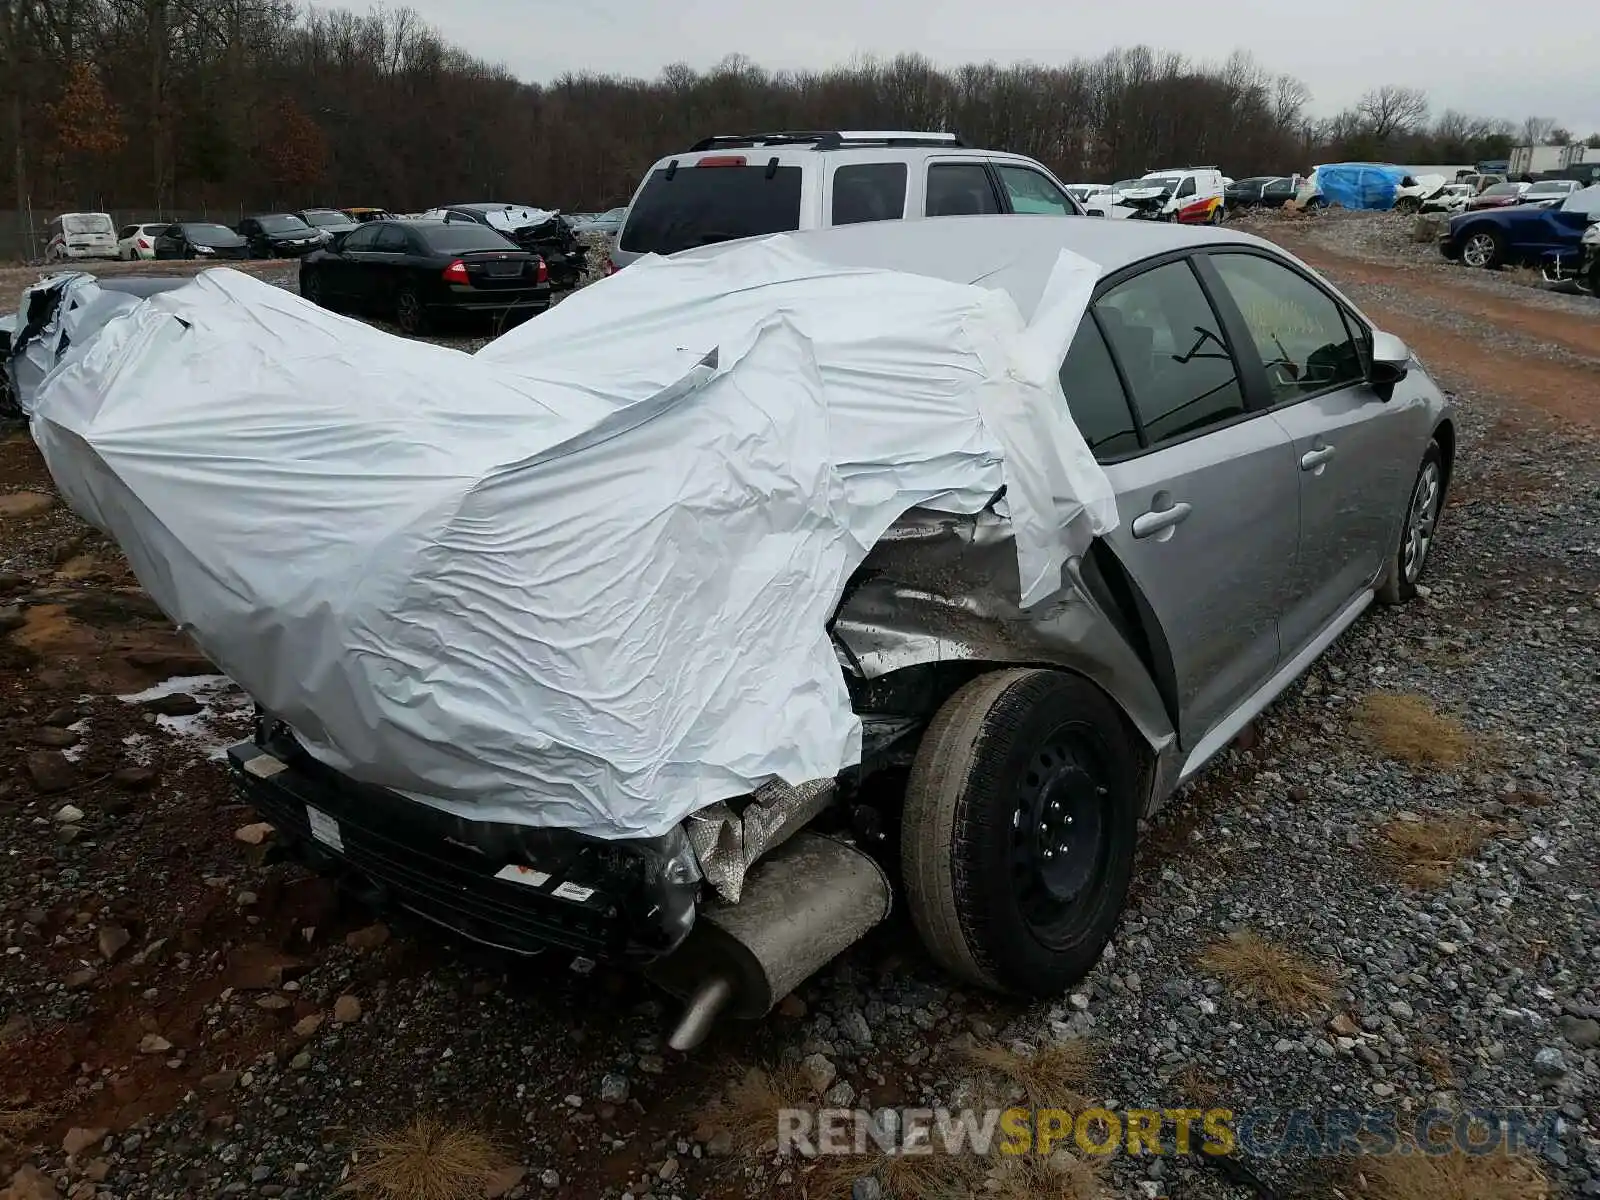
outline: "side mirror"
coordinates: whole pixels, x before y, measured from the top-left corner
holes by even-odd
[[[1380,331],[1374,331],[1372,343],[1372,363],[1369,382],[1376,388],[1390,388],[1407,376],[1412,357],[1410,350],[1402,340],[1394,335]]]

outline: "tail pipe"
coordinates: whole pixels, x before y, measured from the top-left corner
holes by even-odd
[[[823,835],[802,831],[751,868],[738,905],[714,899],[703,905],[692,933],[679,949],[650,968],[649,976],[662,987],[686,1000],[686,1009],[668,1040],[673,1050],[688,1051],[704,1040],[716,1018],[724,1013],[743,1019],[759,1019],[799,984],[863,936],[889,914],[892,888],[879,864],[851,844]]]

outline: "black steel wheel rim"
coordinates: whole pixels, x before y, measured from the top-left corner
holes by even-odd
[[[1087,727],[1070,727],[1057,731],[1034,752],[1018,786],[1012,819],[1011,882],[1019,913],[1033,936],[1046,946],[1062,946],[1075,936],[1081,902],[1093,895],[1106,869],[1110,851],[1109,788],[1100,748]]]
[[[398,299],[398,323],[403,330],[409,333],[413,332],[418,328],[420,316],[420,303],[412,293],[405,292]]]

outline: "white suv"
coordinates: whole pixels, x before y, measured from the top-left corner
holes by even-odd
[[[669,254],[701,245],[759,235],[879,220],[911,220],[934,216],[1021,213],[1083,216],[1083,208],[1045,167],[1026,156],[965,147],[954,134],[883,131],[731,134],[705,139],[684,152],[660,159],[647,173],[625,214],[611,259],[618,269],[646,253]]]

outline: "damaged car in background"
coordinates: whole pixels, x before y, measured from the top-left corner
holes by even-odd
[[[1195,774],[1368,607],[1416,596],[1455,460],[1452,409],[1409,350],[1297,259],[1250,235],[1170,224],[985,216],[851,225],[646,257],[470,355],[384,334],[234,271],[214,270],[115,319],[42,387],[31,428],[64,498],[118,541],[150,594],[259,705],[255,735],[228,752],[236,783],[292,854],[370,897],[513,953],[561,950],[580,969],[602,958],[638,964],[688,1003],[670,1044],[694,1046],[720,1012],[754,1018],[885,918],[897,882],[931,956],[964,981],[1017,994],[1058,995],[1095,964],[1118,923],[1132,871],[1138,823]],[[263,350],[248,378],[199,367],[244,340]]]
[[[422,214],[424,219],[471,222],[496,230],[521,248],[540,257],[544,261],[552,288],[563,290],[575,287],[584,265],[585,251],[572,224],[560,212],[519,205],[492,203],[473,203],[437,207]]]

